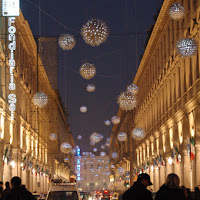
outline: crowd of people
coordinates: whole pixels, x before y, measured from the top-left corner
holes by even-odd
[[[10,188],[10,183],[8,182],[5,183],[5,189],[3,189],[3,182],[0,182],[0,200],[36,200],[32,193],[27,190],[24,185],[21,185],[21,179],[18,177],[16,176],[11,179],[11,186]]]
[[[165,182],[155,194],[155,195],[156,196],[152,195],[151,191],[146,188],[151,185],[152,185],[149,174],[143,173],[138,176],[138,177],[137,181],[123,194],[122,199],[123,200],[134,200],[132,199],[139,200],[189,200],[200,200],[200,185],[196,187],[194,193],[191,193],[190,189],[185,187],[186,186],[179,186],[180,182],[179,178],[176,174],[172,173],[168,175],[166,180]]]

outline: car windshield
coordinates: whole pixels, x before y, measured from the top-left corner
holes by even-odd
[[[50,192],[48,196],[47,200],[78,200],[78,196],[76,191],[52,191],[54,192]]]

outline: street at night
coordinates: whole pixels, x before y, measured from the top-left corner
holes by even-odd
[[[189,200],[200,200],[200,60],[199,55],[200,39],[200,0],[48,0],[0,0],[1,9],[0,26],[0,200]]]

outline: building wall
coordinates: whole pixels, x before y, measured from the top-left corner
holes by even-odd
[[[16,85],[16,90],[15,90],[17,98],[15,116],[14,120],[11,119],[7,101],[7,97],[9,93],[8,86],[10,80],[8,64],[8,54],[5,50],[1,48],[0,77],[1,75],[0,84],[1,88],[0,99],[0,178],[3,182],[9,181],[14,176],[20,176],[22,179],[22,184],[25,184],[30,191],[47,192],[49,185],[49,179],[56,177],[60,177],[69,180],[69,172],[74,170],[74,166],[69,166],[63,162],[65,155],[60,152],[60,144],[66,141],[70,143],[74,146],[73,138],[56,93],[53,89],[51,85],[42,62],[38,54],[37,46],[27,21],[26,21],[21,13],[19,17],[16,17],[15,25],[17,30],[16,37],[16,49],[15,54],[16,66],[14,72],[14,81]],[[44,92],[48,97],[48,103],[46,107],[39,109],[33,103],[33,97],[36,92]],[[49,135],[54,132],[58,135],[58,141],[52,141],[49,139]],[[73,155],[68,156],[73,160]]]
[[[180,177],[180,184],[192,189],[200,183],[199,165],[200,167],[199,158],[200,135],[199,128],[199,94],[200,89],[199,85],[200,81],[199,44],[199,27],[200,1],[180,0],[181,1],[165,0],[163,4],[149,41],[135,77],[133,83],[139,87],[139,93],[137,97],[137,107],[132,113],[133,119],[126,120],[119,125],[121,129],[128,121],[130,125],[128,131],[129,134],[133,127],[142,127],[146,132],[145,138],[139,141],[134,140],[129,149],[129,154],[132,150],[137,156],[129,156],[132,160],[133,175],[137,177],[138,173],[145,172],[149,173],[154,184],[152,188],[155,192],[164,183],[168,174],[174,172]],[[189,58],[184,58],[177,54],[175,47],[176,41],[184,37],[190,37],[197,40],[197,46],[198,50],[196,55]],[[171,20],[168,13],[171,4],[180,2],[184,6],[186,13],[183,19],[178,21]],[[191,162],[187,149],[187,141],[194,136],[196,158]],[[176,148],[178,151],[173,159],[172,153]]]
[[[78,181],[78,187],[82,189],[84,191],[92,192],[94,191],[107,189],[109,181],[109,160],[108,156],[103,157],[99,156],[95,156],[93,159],[91,156],[81,156],[80,161],[81,165],[80,174],[81,179],[82,180]]]

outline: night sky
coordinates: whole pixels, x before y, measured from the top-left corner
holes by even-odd
[[[90,145],[90,141],[89,137],[91,133],[96,132],[102,133],[105,137],[100,144],[95,145],[99,151],[108,151],[100,149],[100,145],[105,143],[106,138],[111,136],[112,126],[105,126],[104,121],[117,114],[118,109],[117,98],[121,92],[126,90],[127,85],[131,84],[133,80],[142,55],[144,51],[144,46],[147,35],[147,31],[154,22],[153,16],[156,14],[156,10],[160,8],[163,0],[66,0],[21,0],[21,9],[24,16],[28,21],[34,36],[54,36],[58,38],[61,34],[69,33],[74,35],[77,43],[75,47],[70,51],[63,51],[58,46],[58,84],[61,96],[69,114],[68,119],[71,131],[74,137],[76,144],[79,145],[82,151],[91,151],[94,147]],[[92,47],[84,42],[80,34],[80,30],[83,24],[92,18],[100,19],[106,22],[109,29],[110,35],[105,43],[97,47]],[[85,62],[92,62],[96,67],[97,74],[92,80],[84,80],[79,74],[79,67]],[[93,93],[87,93],[86,86],[90,83],[95,84],[97,90]],[[84,105],[88,107],[88,113],[80,113],[80,105]],[[78,134],[83,136],[83,140],[77,140]]]

